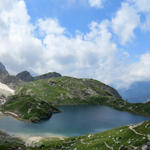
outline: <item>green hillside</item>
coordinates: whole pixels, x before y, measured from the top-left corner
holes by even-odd
[[[83,104],[98,104],[99,102],[94,101],[94,98],[105,99],[110,99],[108,100],[114,99],[121,98],[117,91],[114,89],[98,81],[91,79],[80,79],[69,77],[58,77],[56,78],[52,78],[26,83],[22,86],[21,86],[17,89],[16,94],[21,95],[29,95],[37,97],[43,100],[48,101],[56,105],[64,105]]]
[[[140,124],[134,125],[125,126],[107,131],[104,132],[91,135],[91,134],[83,136],[69,138],[60,142],[61,141],[49,141],[48,139],[43,141],[44,145],[43,148],[44,146],[43,150],[53,150],[51,149],[60,150],[142,150],[149,150],[150,148],[150,121],[146,121],[146,122]],[[143,149],[146,148],[148,149]]]
[[[7,102],[3,105],[1,109],[2,109],[3,113],[10,115],[14,115],[12,113],[16,114],[14,116],[21,119],[26,120],[28,120],[34,122],[39,122],[41,120],[45,119],[49,119],[52,115],[55,112],[59,112],[58,109],[54,108],[49,102],[41,101],[43,100],[36,99],[28,95],[24,96],[19,96],[15,95],[15,96],[8,97]]]
[[[20,147],[20,150],[26,150],[25,144],[21,139],[13,137],[5,133],[0,131],[0,150],[19,150]]]
[[[16,94],[19,96],[25,95],[29,95],[39,99],[43,101],[49,102],[54,105],[78,105],[82,104],[99,105],[103,105],[108,106],[124,111],[128,111],[137,114],[146,116],[150,116],[150,102],[144,104],[140,103],[133,103],[133,104],[123,100],[121,98],[117,91],[111,87],[104,84],[103,83],[96,80],[90,79],[80,79],[69,77],[58,77],[56,78],[52,78],[41,80],[26,83],[22,86],[18,87]]]

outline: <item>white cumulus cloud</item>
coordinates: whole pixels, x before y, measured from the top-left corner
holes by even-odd
[[[48,34],[63,34],[65,32],[65,28],[61,27],[59,24],[57,19],[47,19],[43,21],[44,20],[40,19],[38,21],[38,25],[40,29],[41,32],[46,32]]]
[[[138,12],[144,14],[145,16],[145,21],[143,22],[141,22],[141,28],[145,31],[150,31],[150,0],[133,0],[135,6]]]
[[[137,12],[135,8],[128,3],[122,3],[122,5],[120,9],[117,13],[115,17],[112,20],[112,26],[114,31],[120,38],[122,43],[124,44],[129,41],[134,37],[134,31],[139,24],[140,22],[140,17]]]
[[[122,44],[126,44],[127,42],[131,42],[134,37],[135,39],[135,30],[138,28],[143,30],[144,31],[150,31],[150,0],[128,0],[124,2],[123,1],[121,7],[117,12],[115,16],[115,17],[112,18],[112,25],[113,31],[119,38]]]
[[[78,32],[74,35],[70,34],[65,27],[61,26],[59,22],[56,18],[38,19],[35,25],[30,22],[30,18],[24,0],[1,0],[0,3],[0,60],[7,65],[8,70],[12,73],[17,73],[25,69],[38,74],[45,73],[51,71],[56,71],[62,73],[63,75],[67,75],[79,77],[87,77],[94,78],[109,84],[116,84],[117,87],[121,86],[128,85],[132,82],[144,79],[148,79],[150,75],[149,68],[150,57],[148,53],[142,55],[137,63],[127,63],[129,58],[130,54],[124,50],[120,50],[117,44],[113,40],[114,33],[119,36],[123,44],[129,41],[134,37],[134,30],[141,25],[139,13],[141,11],[145,14],[144,10],[148,11],[148,8],[138,8],[138,6],[134,1],[130,2],[123,2],[121,7],[116,14],[111,20],[104,20],[100,22],[92,21],[89,25],[89,31],[86,33]],[[38,37],[34,36],[38,34]]]
[[[134,78],[138,78],[136,79],[140,81],[143,80],[149,80],[150,74],[150,68],[149,70],[150,66],[150,52],[146,53],[140,56],[140,60],[136,63],[135,63],[130,66],[130,70],[129,72],[130,74],[133,78],[134,81]]]
[[[101,8],[104,0],[88,0],[91,7]]]

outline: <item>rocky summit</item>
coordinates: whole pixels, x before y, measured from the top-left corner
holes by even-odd
[[[5,66],[0,62],[0,71],[6,74],[9,74],[8,71],[7,71]]]
[[[27,82],[35,80],[34,79],[30,73],[31,72],[25,71],[19,73],[15,76],[20,79],[22,79],[20,80]]]
[[[0,82],[7,85],[12,88],[14,89],[15,88],[22,83],[22,80],[21,80],[15,76],[13,75],[9,75],[8,71],[7,71],[5,66],[0,62]]]
[[[32,81],[46,79],[56,77],[61,77],[61,74],[60,74],[56,72],[51,72],[37,76],[33,77],[30,73],[31,72],[25,71],[23,71],[19,73],[15,76],[16,75],[9,75],[8,71],[7,71],[5,66],[0,62],[0,82],[7,85],[12,88],[15,89],[17,88],[17,86],[21,85],[25,82],[30,82]]]
[[[15,76],[7,74],[1,71],[0,72],[0,82],[7,85],[12,88],[14,89],[19,85],[23,83],[24,82]]]

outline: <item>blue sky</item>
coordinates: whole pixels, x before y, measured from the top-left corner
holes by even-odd
[[[70,0],[0,0],[0,60],[4,63],[11,74],[15,74],[26,69],[34,74],[40,74],[53,71],[57,71],[64,75],[79,77],[93,78],[101,81],[107,84],[113,85],[117,88],[130,86],[131,83],[138,81],[145,81],[150,80],[150,9],[150,0]]]
[[[60,25],[66,28],[70,32],[73,37],[78,29],[80,32],[85,33],[89,32],[89,25],[91,21],[101,22],[102,21],[106,19],[112,20],[110,18],[114,17],[116,12],[120,9],[122,2],[125,2],[125,0],[115,0],[107,1],[109,0],[104,0],[102,7],[103,8],[91,7],[89,6],[88,2],[83,2],[77,1],[70,3],[66,0],[37,0],[27,0],[25,1],[27,8],[28,12],[31,18],[31,21],[34,25],[38,19],[41,18],[57,18],[59,21]],[[135,37],[134,41],[123,46],[130,54],[132,58],[130,59],[134,60],[138,59],[138,56],[146,52],[150,49],[150,43],[149,45],[150,40],[150,36],[149,32],[145,32],[137,30],[135,30],[136,37]],[[120,48],[122,47],[120,44]]]
[[[119,8],[121,4],[121,0],[115,1],[117,0],[113,0],[106,2],[104,2],[102,9],[90,7],[88,3],[89,2],[79,2],[80,0],[71,4],[68,3],[67,0],[42,0],[27,0],[25,1],[27,6],[28,12],[30,14],[32,23],[34,23],[36,22],[38,18],[57,18],[62,26],[66,27],[70,33],[71,32],[73,35],[76,30],[79,30],[83,32],[87,32],[89,30],[88,25],[89,25],[91,21],[97,21],[99,22],[106,18],[109,19],[110,19]]]
[[[34,0],[27,0],[25,1],[27,8],[27,10],[31,18],[31,22],[34,23],[40,18],[57,18],[62,26],[66,27],[69,32],[73,34],[77,30],[79,30],[83,32],[88,32],[89,30],[88,26],[92,20],[93,21],[100,22],[104,20],[104,19],[108,19],[111,20],[111,18],[115,16],[116,12],[120,9],[121,5],[122,2],[126,2],[125,1],[119,0],[116,1],[116,0],[107,1],[105,0],[101,9],[97,8],[90,7],[87,2],[84,4],[81,3],[83,2],[75,2],[71,4],[67,4],[67,0],[65,5],[64,1],[66,0],[59,1],[61,0],[54,0],[56,1],[50,0],[38,0],[40,1]],[[146,37],[145,35],[149,33],[145,32],[143,36]],[[140,32],[138,31],[134,31],[138,34]]]

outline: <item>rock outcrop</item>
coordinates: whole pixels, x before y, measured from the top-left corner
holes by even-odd
[[[9,87],[14,89],[15,88],[19,85],[23,83],[23,81],[16,77],[17,76],[9,75],[8,71],[7,71],[5,66],[0,62],[0,82],[9,86]]]

